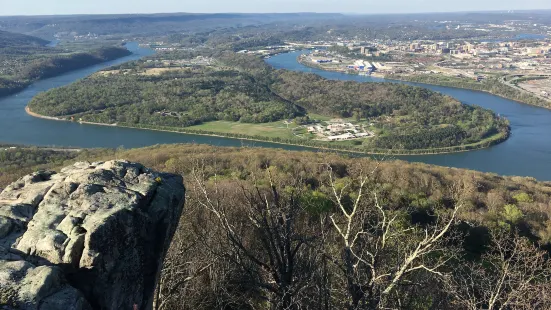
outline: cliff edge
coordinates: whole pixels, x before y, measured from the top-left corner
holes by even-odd
[[[95,163],[81,162],[65,168],[58,173],[47,171],[35,173],[24,177],[5,188],[0,194],[0,309],[148,309],[152,307],[155,286],[161,269],[163,260],[179,220],[183,208],[185,192],[181,176],[155,172],[139,164],[122,161],[111,161]]]

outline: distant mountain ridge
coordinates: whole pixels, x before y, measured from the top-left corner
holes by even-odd
[[[280,21],[301,22],[310,20],[334,18],[341,18],[345,15],[334,13],[212,13],[207,14],[193,13],[165,13],[161,14],[133,14],[111,15],[78,15],[56,16],[20,16],[0,17],[0,29],[48,38],[60,33],[72,33],[83,34],[94,33],[99,35],[159,33],[214,29],[216,27],[233,27],[247,25],[261,25]]]

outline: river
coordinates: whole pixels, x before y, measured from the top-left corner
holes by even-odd
[[[407,82],[391,81],[392,82],[403,83],[425,87],[453,97],[464,103],[478,105],[491,110],[510,119],[512,134],[508,140],[491,148],[461,153],[434,155],[428,155],[397,157],[404,160],[421,162],[444,166],[463,168],[508,175],[530,176],[542,180],[551,180],[551,110],[541,108],[523,104],[486,93],[468,90]],[[349,80],[364,82],[381,82],[385,79],[360,76],[309,68],[297,62],[296,59],[300,52],[294,52],[270,58],[266,61],[276,68],[315,73],[329,79]]]
[[[76,71],[60,76],[37,82],[18,94],[0,99],[0,142],[30,145],[70,147],[108,147],[112,148],[121,146],[129,148],[169,143],[201,143],[219,146],[242,146],[275,147],[290,150],[300,150],[309,149],[296,146],[287,146],[264,142],[251,142],[235,139],[174,133],[63,122],[34,118],[25,113],[24,108],[35,95],[49,89],[66,85],[85,77],[105,67],[136,59],[153,54],[152,50],[141,48],[136,44],[132,43],[126,46],[135,54],[117,60]],[[395,156],[394,158],[445,166],[470,169],[507,175],[530,176],[540,180],[551,180],[551,111],[523,104],[480,92],[428,85],[421,85],[454,97],[467,104],[476,104],[492,110],[511,120],[512,134],[508,141],[487,149],[462,153],[420,156]],[[266,61],[275,67],[316,73],[330,79],[342,79],[366,82],[375,82],[383,80],[370,77],[362,77],[307,68],[296,61],[299,52],[277,55]]]
[[[137,43],[130,43],[125,46],[134,54],[123,58],[75,71],[56,77],[38,81],[19,93],[8,97],[0,98],[0,143],[60,147],[93,148],[99,147],[114,148],[120,147],[131,148],[170,143],[200,143],[221,146],[243,146],[278,147],[290,150],[303,150],[306,148],[295,146],[286,146],[270,143],[243,141],[238,139],[224,138],[155,131],[75,123],[49,120],[37,118],[27,115],[24,109],[28,102],[39,93],[54,88],[64,86],[86,77],[104,68],[144,57],[153,54],[153,50],[139,47]]]

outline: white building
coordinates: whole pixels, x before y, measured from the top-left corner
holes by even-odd
[[[345,133],[347,134],[338,135],[334,136],[330,136],[327,138],[331,141],[338,141],[351,139],[355,138],[355,136],[349,133]]]

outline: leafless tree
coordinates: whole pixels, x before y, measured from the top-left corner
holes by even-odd
[[[164,262],[161,277],[156,289],[156,297],[154,309],[158,310],[177,309],[192,309],[200,305],[202,299],[209,299],[205,296],[205,286],[212,288],[213,278],[213,272],[218,275],[224,269],[219,266],[220,262],[215,259],[209,252],[204,250],[206,241],[216,232],[202,229],[201,227],[204,223],[197,206],[195,197],[188,195],[186,199],[186,211],[180,223]],[[194,303],[193,307],[188,307],[190,300]],[[212,306],[205,303],[205,307]],[[192,221],[188,220],[193,217]]]
[[[236,180],[222,184],[217,177],[205,174],[205,170],[199,165],[191,173],[196,191],[200,194],[199,204],[214,215],[218,227],[222,230],[229,247],[223,258],[231,261],[240,268],[246,278],[242,284],[268,302],[273,309],[298,309],[302,294],[312,289],[312,280],[320,255],[318,239],[321,233],[311,228],[319,224],[304,211],[301,199],[304,184],[303,180],[293,175],[281,178],[275,175],[269,167],[263,168],[261,179],[253,175],[254,185]]]
[[[375,171],[362,168],[357,177],[338,180],[332,170],[328,165],[328,178],[334,201],[338,211],[329,217],[336,233],[341,255],[333,254],[335,264],[341,269],[346,287],[346,295],[341,298],[348,301],[347,309],[375,309],[384,308],[390,298],[400,304],[400,297],[393,294],[398,286],[411,285],[410,276],[421,272],[443,277],[443,267],[453,256],[446,244],[450,230],[455,221],[461,204],[457,203],[447,216],[438,216],[433,224],[422,227],[412,226],[405,223],[404,214],[385,207],[381,202],[375,189],[370,186],[370,178]]]
[[[455,296],[456,304],[466,309],[473,310],[483,309],[494,310],[517,309],[551,309],[551,299],[549,295],[551,287],[551,265],[546,252],[540,250],[529,240],[507,230],[497,229],[491,232],[491,242],[487,251],[478,259],[471,259],[458,263],[459,268],[447,281],[449,292]]]

